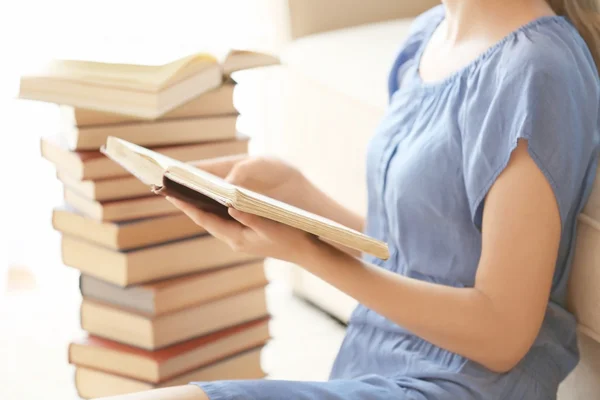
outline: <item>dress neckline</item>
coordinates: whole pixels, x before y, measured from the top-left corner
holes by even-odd
[[[443,87],[465,74],[469,73],[479,64],[501,48],[509,41],[518,35],[533,28],[552,22],[568,22],[564,16],[555,15],[541,16],[523,25],[510,33],[480,54],[473,60],[464,66],[448,75],[447,77],[432,81],[424,81],[421,76],[420,69],[423,54],[433,35],[441,24],[445,19],[445,12],[440,15],[437,22],[433,24],[426,31],[422,42],[415,57],[415,64],[414,73],[416,81],[420,87],[434,89],[439,87]]]

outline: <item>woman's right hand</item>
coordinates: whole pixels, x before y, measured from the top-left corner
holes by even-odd
[[[311,182],[296,168],[283,161],[276,158],[260,156],[250,156],[245,154],[198,161],[191,163],[197,167],[222,178],[231,183],[270,197],[332,220],[359,231],[364,228],[364,217],[355,213],[341,205],[318,188]]]
[[[296,168],[279,159],[269,157],[242,155],[236,155],[192,162],[197,167],[222,178],[231,183],[270,197],[334,221],[361,232],[364,226],[364,217],[349,210],[327,195],[313,184]]]
[[[212,174],[220,177],[233,184],[312,212],[309,199],[318,192],[298,169],[281,160],[275,158],[258,156],[251,156],[244,154],[196,161],[191,164]]]

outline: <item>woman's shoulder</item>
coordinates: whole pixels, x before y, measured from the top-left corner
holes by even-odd
[[[582,86],[588,88],[587,92],[597,97],[600,93],[600,82],[597,68],[590,52],[585,42],[572,24],[562,17],[552,16],[538,19],[524,26],[505,38],[499,45],[498,51],[494,52],[486,64],[491,71],[496,83],[504,81],[514,81],[522,84],[530,80],[541,82],[547,85],[557,85],[565,87]]]
[[[508,36],[484,55],[466,81],[467,89],[456,93],[466,93],[463,125],[461,130],[463,150],[468,167],[465,177],[473,219],[476,225],[481,227],[483,200],[500,172],[505,168],[518,141],[522,139],[527,140],[530,154],[553,188],[559,207],[563,224],[578,213],[583,185],[590,185],[590,171],[595,171],[598,147],[600,142],[599,117],[600,86],[597,69],[587,47],[573,26],[565,19],[558,17],[544,17],[528,24]]]

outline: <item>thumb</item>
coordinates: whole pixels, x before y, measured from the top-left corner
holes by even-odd
[[[237,164],[244,161],[248,157],[247,154],[239,154],[237,155],[227,156],[215,158],[200,160],[190,162],[190,164],[209,173],[217,176],[223,178],[227,176],[235,166]]]
[[[247,183],[248,177],[252,168],[252,162],[248,160],[245,160],[233,166],[225,178],[226,181],[232,184],[239,186],[244,186],[245,183]]]

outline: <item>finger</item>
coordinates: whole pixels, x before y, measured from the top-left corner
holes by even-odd
[[[168,201],[172,204],[177,208],[182,211],[197,224],[203,226],[203,221],[204,217],[207,213],[192,205],[186,202],[173,197],[167,196],[166,199]]]
[[[243,248],[244,235],[247,228],[235,221],[226,220],[216,215],[209,213],[204,213],[202,226],[206,229],[206,231],[215,237],[225,242],[235,249]]]
[[[265,237],[266,236],[272,235],[279,224],[275,222],[265,218],[251,214],[247,213],[231,208],[229,208],[229,214],[236,220],[245,226],[249,228],[254,231],[261,236]]]
[[[227,156],[201,160],[196,160],[189,163],[198,168],[217,176],[223,178],[227,176],[235,165],[248,157],[246,154],[241,154],[237,155]]]
[[[208,212],[203,211],[192,205],[183,201],[170,197],[166,197],[169,201],[182,211],[197,224],[201,226],[209,233],[215,237],[229,244],[235,244],[238,248],[243,237],[243,233],[244,227],[235,221],[230,221]]]

